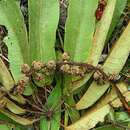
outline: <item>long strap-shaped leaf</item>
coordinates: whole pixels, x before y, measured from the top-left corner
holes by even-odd
[[[41,116],[40,125],[40,130],[59,130],[60,126],[60,122],[61,112],[60,113],[61,109],[61,103],[60,105],[61,101],[61,78],[57,78],[57,84],[48,98],[46,105],[50,108],[48,109],[54,110],[54,115],[52,117],[50,120],[46,120],[48,119],[44,116]],[[57,110],[56,112],[55,110],[56,108]]]
[[[13,77],[14,81],[12,81],[11,76],[9,78],[9,72],[6,72],[6,70],[5,66],[4,68],[1,68],[3,72],[5,71],[6,73],[5,74],[3,73],[1,77],[2,77],[2,83],[7,90],[10,90],[14,85],[14,83],[12,82],[15,82],[15,83],[22,78],[23,74],[22,76],[21,69],[21,65],[24,63],[29,63],[29,48],[27,34],[26,28],[24,22],[24,20],[22,14],[18,5],[18,1],[10,0],[2,1],[4,0],[0,1],[0,25],[4,25],[6,28],[8,32],[8,35],[4,40],[8,48],[8,56],[9,60],[10,70],[12,74],[12,79]],[[20,103],[22,101],[21,99]],[[16,95],[15,97],[17,97]]]
[[[5,125],[6,124],[1,124],[0,127],[0,129],[6,130],[10,130],[9,126]]]
[[[103,64],[103,69],[105,73],[110,74],[119,74],[119,73],[122,69],[129,55],[130,49],[130,22],[127,27],[115,45],[112,50],[104,65]],[[87,91],[77,104],[77,106],[76,104],[77,109],[82,109],[90,107],[92,105],[103,95],[110,85],[110,83],[109,82],[104,84],[105,85],[98,85],[94,80],[93,83],[92,83]]]
[[[111,25],[114,12],[114,11],[118,11],[116,10],[115,9],[117,2],[117,0],[112,1],[110,0],[107,1],[107,5],[106,7],[103,15],[101,20],[98,24],[97,29],[96,27],[96,31],[92,40],[93,40],[92,47],[90,51],[89,52],[88,57],[86,57],[87,62],[93,65],[97,65],[101,54],[104,47],[105,42]],[[80,87],[89,80],[92,74],[91,72],[90,74],[86,75],[81,81],[75,82],[72,84],[70,84],[70,91],[72,91]],[[81,54],[82,56],[82,52],[80,52]]]
[[[125,8],[127,4],[127,1],[129,0],[117,0],[117,2],[114,13],[110,28],[107,36],[106,42],[108,42],[111,36],[111,35],[115,28],[120,19],[121,15],[122,15],[123,11]]]
[[[7,68],[3,62],[1,58],[0,59],[0,82],[5,88],[5,89],[9,91],[14,85],[14,81],[11,76],[11,75],[7,69]]]
[[[54,60],[56,59],[55,52],[55,47],[56,31],[59,19],[59,1],[57,0],[30,0],[28,1],[29,3],[29,43],[30,47],[31,61],[38,60],[38,61],[47,62],[50,60]],[[52,82],[53,76],[47,77],[46,77],[40,82],[38,86],[48,85]]]
[[[0,98],[1,96],[0,102],[1,106],[3,106],[5,108],[6,108],[12,112],[16,114],[24,114],[26,112],[25,109],[22,108],[17,105],[9,99],[7,97],[3,97],[4,95],[1,91],[0,93]],[[2,107],[1,107],[1,108],[2,108]]]
[[[64,130],[88,130],[92,128],[99,122],[103,122],[104,121],[104,117],[108,114],[109,114],[109,113],[111,109],[112,108],[108,105],[105,106],[101,108],[91,112],[91,111],[88,113],[82,118],[73,124],[65,128],[67,129]]]
[[[66,117],[68,113],[68,116],[71,120],[72,123],[79,119],[80,118],[80,114],[79,114],[78,110],[77,110],[74,108],[68,107],[66,111]],[[68,96],[65,101],[69,106],[71,106],[75,105],[76,102],[75,101],[73,95],[69,96]],[[68,119],[67,123],[69,121]]]
[[[16,122],[22,125],[30,125],[34,123],[35,121],[36,120],[26,119],[28,118],[23,118],[12,113],[4,109],[0,109],[0,112],[3,114],[7,116]]]
[[[65,35],[64,48],[65,52],[67,52],[70,54],[71,58],[71,60],[81,62],[86,62],[89,54],[92,48],[93,44],[93,37],[95,29],[96,24],[95,15],[95,11],[97,7],[98,3],[98,0],[71,0],[69,1],[68,16],[65,28]],[[69,77],[65,77],[65,82],[64,87],[65,85],[64,93],[66,93],[70,90],[68,90],[72,84],[71,83],[71,78],[76,81],[75,77],[74,79]]]
[[[110,104],[114,107],[117,107],[122,106],[122,105],[117,95],[115,88],[113,87],[110,93],[109,93],[101,98],[101,99],[96,105],[91,108],[84,114],[82,118],[81,118],[77,121],[71,125],[66,128],[65,130],[88,130],[92,128],[99,122],[105,121],[104,120],[105,116],[110,112],[110,108],[109,104]],[[130,93],[127,88],[128,86],[129,85],[122,83],[120,83],[117,85],[124,97],[125,97],[129,100],[128,101],[130,100],[130,96],[127,95],[130,95]]]
[[[3,100],[4,103],[5,101],[6,105],[5,107],[9,109],[12,113],[22,115],[20,114],[24,114],[26,112],[25,109],[22,108],[18,106],[13,102],[7,98],[5,96],[0,102]]]
[[[55,58],[55,45],[56,31],[59,19],[59,4],[58,0],[30,0],[28,1],[29,3],[29,41],[31,53],[31,61],[35,60],[44,61],[42,62],[47,62],[50,60],[54,60]]]
[[[15,83],[10,73],[4,63],[0,57],[0,82],[3,86],[5,90],[5,91],[9,91],[13,88]],[[25,100],[22,95],[15,95],[9,94],[10,97],[14,100],[20,103],[25,104]]]
[[[18,5],[18,1],[10,0],[5,0],[7,1],[2,0],[1,2],[0,0],[0,25],[4,25],[6,28],[8,32],[8,35],[4,40],[8,48],[8,54],[10,69],[12,76],[15,82],[15,83],[23,77],[23,75],[21,72],[21,65],[25,63],[29,63],[29,46],[28,41],[26,28],[24,22],[24,20],[22,14]],[[10,87],[8,87],[8,90],[12,88],[15,85],[10,85]],[[9,82],[7,81],[11,79],[4,79],[3,82]],[[29,86],[28,86],[27,89],[31,87]],[[4,78],[6,77],[1,77]],[[5,87],[7,87],[6,85]]]
[[[98,3],[98,0],[71,0],[69,1],[68,16],[65,28],[65,36],[64,47],[64,51],[69,53],[71,57],[71,60],[76,61],[82,62],[86,62],[87,60],[88,55],[92,47],[93,36],[95,29],[95,11],[97,7]],[[64,92],[65,94],[68,93],[68,88],[70,87],[71,83],[71,78],[73,77],[67,77],[66,75],[65,79],[64,88]],[[71,118],[72,122],[78,117],[79,113],[76,111],[75,111],[68,109],[70,118]],[[68,104],[72,103],[73,97],[71,97],[71,99],[66,100],[67,104]]]
[[[98,0],[70,0],[69,3],[68,16],[66,25],[65,30],[65,35],[64,50],[70,54],[72,60],[76,61],[80,61],[84,62],[86,61],[89,54],[91,47],[92,49],[92,44],[93,36],[95,29],[95,12],[98,2]]]
[[[114,13],[116,13],[116,8],[118,5],[119,1],[115,0],[111,1],[112,0],[108,0],[107,3],[107,5],[105,9],[104,13],[100,22],[99,22],[97,27],[96,30],[93,40],[93,46],[91,52],[89,54],[88,60],[87,62],[91,64],[96,66],[98,64],[100,56],[104,47],[105,42],[111,26],[112,24],[112,20],[117,17],[113,17]],[[92,74],[91,72],[90,74],[86,75],[83,79],[83,80],[76,83],[72,84],[71,88],[73,89],[71,90],[74,90],[78,88],[83,85],[83,84],[89,80]]]
[[[5,42],[8,47],[8,56],[10,65],[10,69],[14,79],[16,82],[20,79],[22,74],[21,74],[20,70],[21,64],[30,62],[29,61],[29,52],[27,34],[25,26],[23,17],[19,7],[17,1],[11,0],[1,0],[0,3],[0,25],[4,25],[8,31],[8,35],[5,40]]]

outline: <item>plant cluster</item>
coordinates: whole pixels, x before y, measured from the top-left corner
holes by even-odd
[[[130,4],[129,0],[27,0],[29,1],[23,0],[0,0],[0,120],[2,120],[3,125],[0,125],[0,129],[9,130],[15,129],[22,130],[28,129],[35,130],[57,130],[61,129],[70,130],[88,130],[94,128],[98,130],[101,125],[112,130],[113,126],[106,126],[108,122],[118,127],[126,129],[129,127],[129,121],[130,119],[128,115],[130,110],[129,104],[130,98],[129,85],[130,87],[130,64],[129,58],[130,48],[130,12],[129,10]],[[125,119],[126,123],[122,125],[118,122]]]

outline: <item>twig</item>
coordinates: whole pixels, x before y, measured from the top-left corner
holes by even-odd
[[[130,115],[130,107],[127,102],[125,98],[120,91],[116,84],[113,84],[113,85],[115,88],[118,96],[123,106],[127,111]]]

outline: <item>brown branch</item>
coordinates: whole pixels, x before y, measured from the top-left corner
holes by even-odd
[[[113,84],[114,88],[115,86],[116,92],[123,106],[127,111],[130,115],[130,107],[127,102],[125,98],[120,91],[116,84]]]
[[[94,66],[90,64],[86,63],[74,62],[57,62],[56,65],[57,70],[59,70],[60,67],[67,64],[68,65],[72,66],[76,66],[83,67],[92,72],[94,72],[98,71],[103,75],[105,79],[108,78],[108,75],[100,68],[96,66]]]

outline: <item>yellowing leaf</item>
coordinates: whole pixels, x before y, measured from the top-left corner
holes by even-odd
[[[27,119],[28,118],[23,118],[12,113],[4,109],[0,109],[0,112],[3,114],[7,116],[16,122],[21,124],[24,125],[29,125],[33,124],[35,120]]]
[[[22,95],[18,94],[17,95],[9,94],[10,98],[17,102],[21,104],[25,104],[26,102],[26,100]]]
[[[83,117],[73,124],[65,128],[67,129],[64,130],[88,130],[94,127],[98,122],[102,122],[104,121],[104,117],[110,112],[111,107],[108,105],[107,105],[103,107],[102,108],[93,110],[94,111],[89,111],[89,113],[88,113]]]
[[[3,99],[6,104],[6,108],[10,109],[9,110],[15,114],[24,114],[26,111],[20,107],[15,104],[15,103],[8,99],[9,98],[4,97]]]
[[[103,68],[103,71],[107,74],[119,74],[119,73],[122,69],[129,55],[130,49],[130,36],[129,38],[130,30],[130,23],[129,23],[125,30],[119,39],[114,46],[110,54],[107,59],[102,68]],[[93,81],[93,83],[92,83],[87,91],[76,105],[77,110],[78,109],[82,109],[87,108],[94,104],[105,92],[109,87],[110,85],[110,83],[108,82],[102,85],[97,84],[97,82]]]
[[[86,114],[77,121],[71,125],[65,128],[67,129],[64,130],[88,130],[94,127],[97,123],[102,122],[103,122],[105,116],[109,113],[111,109],[109,105],[110,104],[112,105],[110,106],[117,107],[122,106],[122,105],[119,99],[118,99],[116,91],[114,87],[113,87],[111,91],[101,98],[96,105],[95,105],[86,112]],[[130,101],[130,93],[127,89],[127,85],[123,83],[119,83],[121,84],[118,84],[118,88],[119,88],[124,97],[127,97],[127,101]]]
[[[5,88],[5,89],[9,91],[14,85],[14,81],[13,78],[12,78],[10,73],[7,68],[3,62],[1,58],[0,59],[0,82]]]
[[[102,51],[104,47],[105,42],[109,31],[112,20],[116,5],[117,1],[118,0],[112,0],[114,1],[108,0],[107,3],[107,5],[103,14],[101,21],[99,23],[98,27],[97,27],[95,32],[94,37],[92,37],[91,49],[88,51],[86,48],[85,52],[89,52],[87,56],[84,61],[85,62],[89,63],[95,66],[98,64],[100,56],[101,56]],[[71,82],[70,87],[70,89],[68,90],[73,91],[80,87],[88,81],[92,75],[92,73],[87,74],[82,80],[81,80],[72,84]],[[77,55],[81,55],[81,56],[83,55],[82,50],[80,53],[79,51]],[[69,44],[69,48],[70,50],[70,46]],[[83,45],[85,43],[84,41]],[[80,49],[79,46],[78,48]],[[90,8],[89,6],[88,8]],[[85,24],[87,24],[86,22]],[[73,41],[72,39],[71,41]],[[81,47],[81,44],[80,45]],[[85,50],[85,47],[84,48]]]

